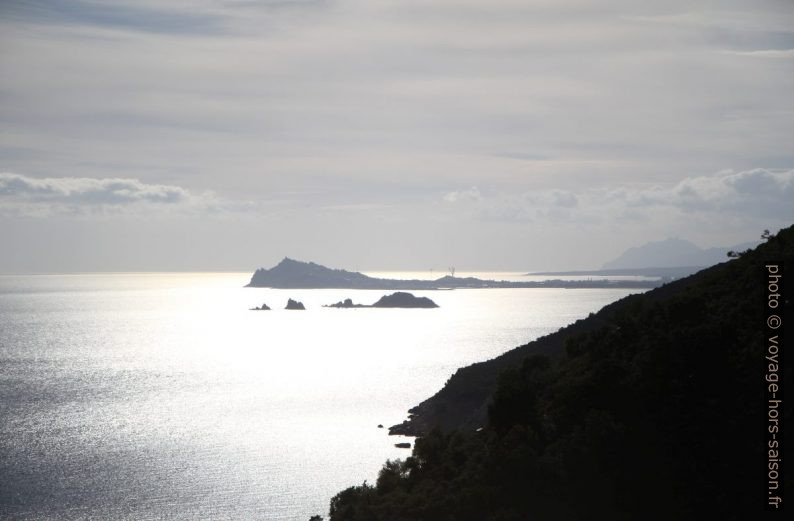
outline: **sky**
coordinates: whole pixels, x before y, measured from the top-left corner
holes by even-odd
[[[1,0],[0,5],[0,272],[243,270],[272,266],[285,256],[350,269],[552,270],[596,268],[633,246],[670,237],[687,239],[702,247],[733,246],[794,223],[794,2],[787,0],[642,1],[524,0],[114,0]]]

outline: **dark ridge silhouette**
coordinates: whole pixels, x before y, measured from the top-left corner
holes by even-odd
[[[726,263],[722,263],[687,277],[670,282],[643,294],[631,295],[606,306],[599,311],[556,332],[513,349],[496,358],[459,369],[437,394],[409,410],[409,418],[401,424],[390,427],[390,435],[422,435],[434,427],[446,429],[462,426],[473,428],[485,422],[488,401],[495,388],[499,374],[507,368],[518,364],[526,357],[532,354],[544,354],[556,359],[564,353],[564,346],[567,338],[603,327],[617,313],[636,302],[648,302],[667,298],[717,274],[729,269]],[[791,233],[787,230],[784,235]]]
[[[392,290],[428,290],[466,288],[651,288],[659,285],[658,281],[614,280],[596,280],[574,281],[567,280],[525,281],[520,282],[484,280],[471,277],[461,278],[448,275],[435,280],[407,280],[374,278],[360,273],[337,269],[331,269],[312,262],[303,262],[285,258],[279,264],[270,269],[259,268],[255,271],[247,287],[265,287],[281,289],[369,289]]]
[[[782,382],[791,382],[793,364],[781,365],[767,359],[769,346],[779,341],[779,354],[792,347],[791,335],[784,337],[767,328],[768,264],[794,265],[794,227],[789,227],[737,258],[640,295],[629,296],[572,325],[485,362],[458,370],[439,393],[417,406],[402,432],[420,434],[408,459],[385,462],[374,485],[365,483],[342,491],[330,501],[330,521],[454,520],[459,521],[589,520],[760,519],[767,501],[768,451],[769,418],[764,394],[772,373]],[[777,284],[785,283],[779,315],[785,325],[794,323],[788,271]],[[791,423],[791,399],[778,404],[785,423]],[[779,488],[791,491],[793,473],[781,474]]]
[[[353,303],[349,298],[334,304],[324,305],[324,307],[339,308],[435,308],[440,307],[428,297],[417,297],[409,293],[403,292],[395,292],[393,294],[381,297],[378,301],[371,305],[357,304]]]
[[[259,307],[255,307],[250,309],[253,310],[260,311],[265,310],[271,310],[271,308],[266,305],[268,304],[264,303]]]
[[[296,301],[292,299],[288,299],[288,302],[285,308],[287,310],[306,310],[302,302]]]

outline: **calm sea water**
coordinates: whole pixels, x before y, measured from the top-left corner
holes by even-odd
[[[414,292],[437,301],[440,309],[327,309],[319,306],[351,297],[355,302],[372,303],[386,292],[342,290],[281,290],[242,288],[251,274],[135,274],[0,276],[0,517],[13,519],[225,519],[307,520],[313,514],[326,514],[330,497],[342,489],[374,478],[385,459],[407,456],[410,452],[393,446],[402,439],[388,436],[385,427],[403,420],[407,409],[436,392],[456,368],[494,356],[569,323],[631,292],[617,289],[503,289]],[[308,311],[283,311],[287,297],[303,301]],[[266,313],[247,310],[264,302],[275,309]]]

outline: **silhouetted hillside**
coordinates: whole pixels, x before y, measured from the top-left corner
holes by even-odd
[[[368,288],[379,289],[377,280],[360,273],[337,269],[331,269],[312,262],[303,262],[290,259],[285,257],[279,264],[269,270],[262,268],[256,270],[248,286],[253,287],[267,287],[292,289],[301,288]]]
[[[765,263],[794,263],[794,228],[788,228],[744,256],[640,295],[629,296],[564,329],[491,360],[459,370],[438,394],[420,405],[409,427],[423,433],[407,461],[386,462],[375,485],[352,487],[332,498],[331,521],[454,520],[511,520],[758,519],[766,502],[766,422],[765,383],[767,332],[764,313],[767,296]],[[792,324],[790,296],[785,305],[784,324]],[[783,403],[785,419],[792,417],[789,401]],[[785,381],[790,381],[792,363],[785,366]]]

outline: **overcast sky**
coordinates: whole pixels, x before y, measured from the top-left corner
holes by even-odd
[[[756,240],[764,228],[775,230],[794,223],[794,3],[789,0],[642,1],[526,0],[216,0],[0,1],[0,6],[0,272],[168,270],[247,270],[272,265],[285,256],[353,269],[499,269],[516,270],[594,268],[633,245],[678,236],[706,248]]]

